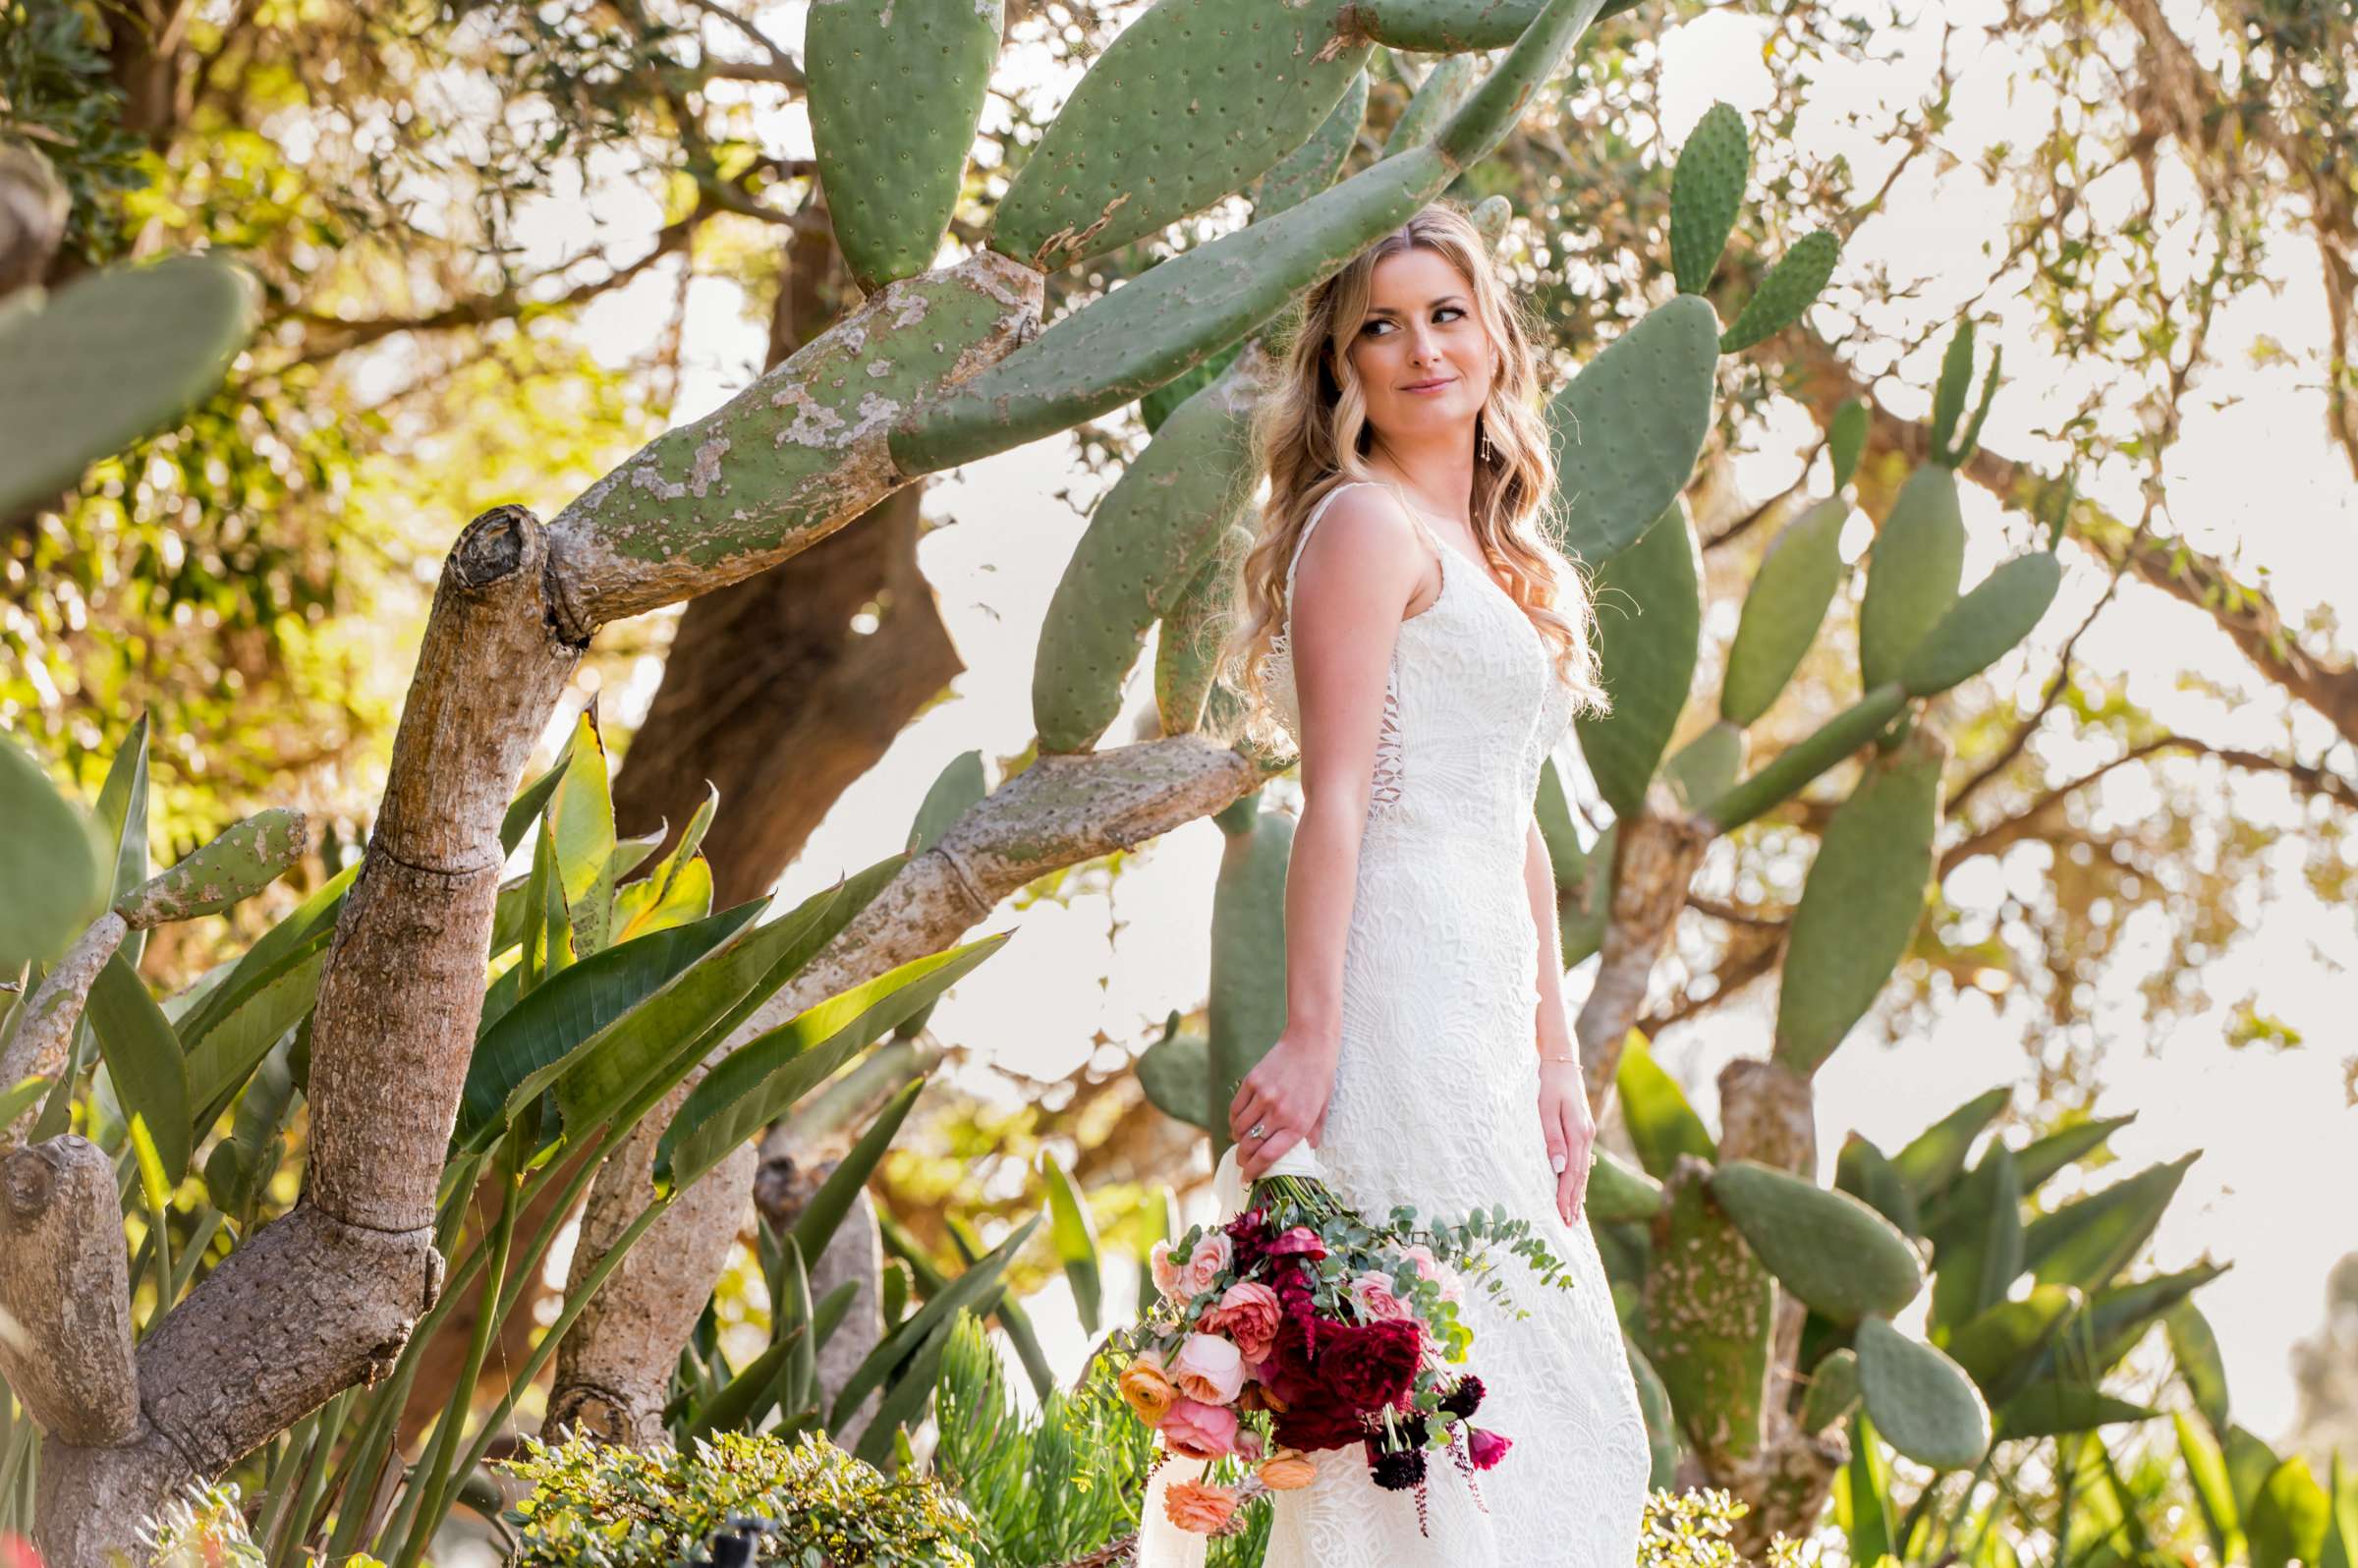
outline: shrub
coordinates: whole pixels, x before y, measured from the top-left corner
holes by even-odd
[[[683,1451],[646,1452],[574,1438],[559,1446],[533,1441],[509,1467],[534,1488],[510,1514],[521,1534],[516,1568],[663,1568],[700,1557],[713,1534],[746,1515],[771,1522],[761,1547],[762,1560],[800,1568],[974,1568],[975,1523],[969,1510],[928,1476],[889,1478],[810,1431],[795,1443],[767,1433],[721,1432]]]
[[[1722,1488],[1705,1488],[1687,1491],[1654,1490],[1648,1498],[1637,1555],[1637,1568],[1746,1568],[1747,1561],[1729,1540],[1736,1519],[1750,1510],[1747,1504]],[[1809,1568],[1817,1561],[1800,1544],[1780,1536],[1769,1545],[1767,1568]]]

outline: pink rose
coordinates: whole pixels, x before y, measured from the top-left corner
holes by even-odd
[[[1236,1399],[1245,1380],[1244,1359],[1237,1345],[1213,1333],[1197,1333],[1188,1335],[1167,1370],[1172,1382],[1187,1399],[1208,1404],[1225,1405]]]
[[[1437,1280],[1439,1297],[1442,1301],[1454,1304],[1463,1301],[1463,1277],[1454,1269],[1445,1264],[1436,1264],[1436,1274],[1430,1276]]]
[[[1181,1303],[1185,1300],[1180,1291],[1180,1268],[1172,1260],[1170,1242],[1165,1239],[1154,1242],[1150,1252],[1150,1268],[1157,1290],[1165,1299]]]
[[[1222,1457],[1234,1451],[1238,1423],[1235,1411],[1183,1396],[1175,1401],[1158,1428],[1168,1450],[1186,1457],[1208,1460]]]
[[[1511,1446],[1511,1439],[1493,1431],[1468,1428],[1469,1458],[1477,1470],[1487,1470],[1495,1466]]]
[[[1429,1246],[1422,1244],[1418,1244],[1398,1250],[1402,1260],[1414,1263],[1420,1277],[1429,1281],[1436,1278],[1439,1266]]]
[[[1327,1256],[1327,1250],[1322,1241],[1315,1231],[1305,1226],[1295,1226],[1278,1236],[1266,1249],[1268,1256],[1284,1256],[1299,1255],[1315,1260],[1321,1260]]]
[[[1246,1360],[1259,1363],[1268,1357],[1281,1316],[1277,1296],[1269,1286],[1253,1280],[1231,1285],[1214,1308],[1200,1320],[1203,1330],[1228,1335]]]
[[[1370,1270],[1354,1276],[1347,1285],[1347,1293],[1358,1306],[1365,1319],[1372,1321],[1411,1317],[1412,1314],[1395,1294],[1389,1276],[1380,1272]]]
[[[1233,1245],[1223,1232],[1211,1231],[1198,1241],[1187,1264],[1179,1270],[1179,1280],[1184,1292],[1183,1299],[1189,1299],[1209,1289],[1229,1266],[1233,1256]]]

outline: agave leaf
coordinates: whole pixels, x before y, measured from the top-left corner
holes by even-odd
[[[817,1258],[825,1251],[861,1190],[870,1178],[928,1081],[920,1076],[893,1095],[807,1203],[788,1239],[798,1258]]]
[[[790,1110],[799,1099],[918,1006],[934,997],[1004,943],[1005,933],[905,963],[870,980],[816,1003],[728,1055],[695,1087],[658,1144],[654,1175],[664,1190],[681,1191],[718,1163],[736,1147]]]
[[[1691,1154],[1710,1162],[1716,1159],[1716,1145],[1675,1081],[1656,1063],[1644,1038],[1633,1032],[1626,1043],[1617,1066],[1616,1086],[1632,1144],[1647,1174],[1665,1181],[1680,1154]]]
[[[1099,1330],[1102,1285],[1099,1241],[1086,1195],[1053,1149],[1041,1149],[1040,1170],[1047,1192],[1052,1239],[1072,1288],[1085,1331],[1095,1336]]]
[[[186,1173],[192,1148],[190,1093],[184,1054],[178,1036],[135,970],[118,951],[100,971],[89,991],[84,1015],[98,1039],[117,1100],[128,1119],[146,1128],[167,1184],[176,1186]]]

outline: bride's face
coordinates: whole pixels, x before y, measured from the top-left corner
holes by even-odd
[[[1379,436],[1420,446],[1458,432],[1470,443],[1475,422],[1488,396],[1498,355],[1477,311],[1471,282],[1437,252],[1417,246],[1382,258],[1372,271],[1370,310],[1346,352],[1365,396],[1369,420]]]

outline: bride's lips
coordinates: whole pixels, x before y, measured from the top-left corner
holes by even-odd
[[[1406,384],[1400,390],[1411,393],[1428,394],[1436,392],[1454,384],[1457,378],[1451,377],[1423,380]]]

